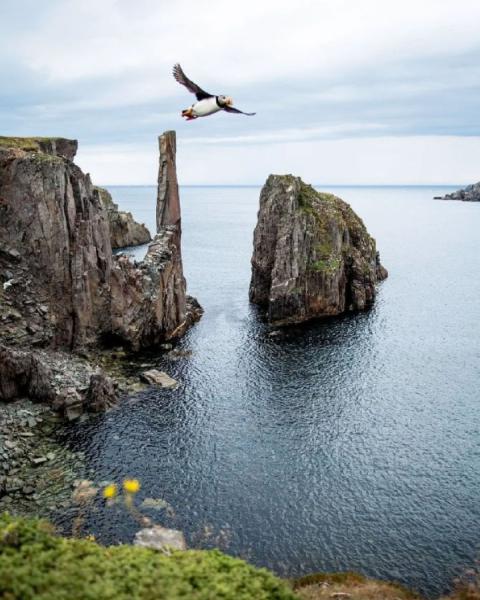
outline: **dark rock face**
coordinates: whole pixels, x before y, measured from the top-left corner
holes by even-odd
[[[10,302],[20,315],[16,320],[17,330],[22,342],[66,348],[72,348],[92,342],[108,321],[109,305],[109,284],[112,261],[108,226],[106,215],[94,193],[90,178],[68,159],[52,154],[14,148],[0,149],[0,265],[5,302]],[[8,341],[10,332],[6,330],[4,339]],[[76,142],[71,142],[71,146],[76,148]],[[22,324],[26,335],[22,335]]]
[[[0,400],[9,400],[20,397],[25,396],[43,401],[52,401],[55,395],[53,387],[50,382],[52,377],[51,372],[35,354],[27,352],[17,351],[4,346],[0,346]]]
[[[254,249],[252,259],[252,275],[249,295],[252,302],[267,308],[267,321],[279,325],[302,322],[314,318],[340,314],[347,311],[363,310],[369,307],[375,298],[375,284],[388,276],[386,269],[381,265],[374,240],[368,233],[362,221],[344,201],[330,194],[319,193],[296,177],[271,175],[262,190],[257,224],[254,234]]]
[[[0,138],[0,338],[6,349],[3,358],[0,399],[10,399],[21,394],[48,401],[71,417],[84,410],[100,410],[113,402],[115,395],[112,385],[102,374],[90,382],[91,374],[86,365],[82,366],[89,378],[81,382],[64,380],[63,388],[53,390],[46,384],[52,380],[48,367],[51,351],[78,351],[112,339],[135,350],[180,336],[203,313],[197,302],[187,296],[181,257],[180,205],[177,186],[167,185],[163,194],[159,230],[143,262],[135,263],[123,255],[113,256],[110,236],[109,215],[99,190],[92,185],[90,178],[71,162],[77,147],[76,141],[38,138]],[[169,132],[160,138],[160,147],[167,155],[161,156],[159,180],[164,176],[163,165],[168,166],[168,177],[176,182],[175,161],[175,133]],[[69,353],[59,369],[67,371],[74,365],[75,357]]]
[[[150,245],[145,259],[140,263],[133,266],[127,257],[117,257],[112,274],[112,333],[122,339],[127,340],[133,349],[155,345],[169,339],[181,337],[194,322],[199,319],[203,311],[196,300],[186,295],[186,282],[184,277],[181,253],[181,228],[180,203],[176,172],[176,149],[175,132],[169,131],[159,137],[160,159],[158,180],[157,213],[157,234]]]
[[[198,316],[198,311],[192,310],[186,296],[181,257],[178,186],[168,186],[162,197],[162,215],[159,231],[143,262],[134,265],[126,256],[112,256],[108,218],[99,193],[92,185],[89,177],[69,160],[56,155],[18,148],[13,141],[9,149],[5,141],[0,148],[0,276],[2,301],[0,305],[0,334],[5,342],[76,350],[112,336],[136,349],[181,335]],[[160,137],[160,146],[169,155],[161,157],[160,177],[163,177],[162,165],[168,165],[168,177],[175,178],[175,133],[170,132]]]
[[[178,185],[176,167],[176,135],[174,131],[168,131],[159,137],[159,152],[160,154],[158,180],[157,209],[156,213],[157,231],[166,226],[173,225],[180,227],[181,215]]]
[[[110,238],[112,249],[116,249],[145,244],[151,241],[151,236],[149,231],[146,226],[135,221],[130,212],[119,211],[118,205],[113,202],[111,194],[105,189],[95,185],[94,191],[107,213],[108,222],[110,231]]]
[[[447,194],[442,197],[436,197],[436,199],[451,200],[456,200],[474,202],[480,202],[480,182],[470,185],[453,193]]]

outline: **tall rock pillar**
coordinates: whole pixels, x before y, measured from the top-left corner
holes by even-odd
[[[176,135],[175,131],[166,131],[159,138],[159,149],[160,153],[159,162],[158,184],[156,218],[157,232],[158,234],[164,226],[178,226],[180,234],[181,220],[181,213],[176,168]]]

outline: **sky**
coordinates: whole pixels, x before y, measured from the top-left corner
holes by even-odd
[[[158,164],[158,135],[168,129],[176,129],[178,173],[181,184],[262,184],[270,173],[294,173],[315,184],[465,184],[480,180],[480,0],[229,0],[41,0],[0,0],[0,135],[46,135],[79,139],[77,162],[99,184],[155,184]],[[239,109],[258,112],[255,117],[222,113],[184,123],[179,113],[194,102],[194,97],[171,77],[172,65],[179,61],[187,75],[210,93],[231,95]]]

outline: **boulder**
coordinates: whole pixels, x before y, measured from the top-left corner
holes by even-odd
[[[346,202],[330,194],[320,193],[297,177],[290,175],[270,175],[261,192],[258,219],[254,234],[254,247],[252,259],[252,274],[249,294],[251,302],[265,307],[268,322],[278,325],[303,322],[315,318],[341,314],[348,311],[365,310],[371,305],[375,297],[377,282],[387,277],[388,273],[381,264],[375,241],[368,233],[362,221]]]
[[[169,529],[156,525],[154,527],[142,529],[135,534],[134,545],[167,552],[170,550],[186,550],[187,547],[184,535],[180,530]]]

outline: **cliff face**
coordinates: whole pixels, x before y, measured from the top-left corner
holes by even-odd
[[[151,241],[151,236],[149,231],[145,225],[140,223],[136,222],[130,212],[119,211],[118,205],[114,203],[111,195],[106,189],[96,186],[93,191],[98,197],[104,209],[106,210],[110,233],[110,238],[112,249],[116,249],[145,244]]]
[[[110,404],[116,398],[112,382],[86,364],[77,364],[69,351],[76,351],[112,340],[137,350],[181,335],[203,313],[197,302],[187,296],[181,257],[180,207],[177,186],[167,186],[162,194],[162,217],[157,235],[150,246],[144,260],[137,264],[124,255],[113,256],[108,214],[102,194],[72,161],[78,144],[74,141],[55,138],[0,138],[0,338],[3,345],[0,349],[0,399],[8,400],[23,394],[49,402],[69,414],[80,414],[82,409],[97,410]],[[168,165],[168,178],[175,179],[175,133],[169,132],[160,137],[161,158],[159,179],[164,177],[164,165]],[[52,384],[54,378],[62,382],[60,388]],[[52,374],[60,372],[66,376],[58,378]],[[79,375],[69,377],[69,371]]]
[[[71,348],[91,342],[103,328],[109,312],[109,284],[112,264],[111,249],[107,219],[88,176],[64,156],[66,148],[75,149],[76,141],[62,140],[48,144],[42,140],[41,149],[30,150],[30,145],[7,148],[6,141],[0,148],[0,265],[3,287],[2,307],[11,306],[10,316],[5,314],[0,329],[3,340],[56,347]],[[56,152],[60,146],[62,153]]]
[[[162,215],[159,231],[143,262],[134,264],[125,256],[112,256],[108,216],[98,190],[93,187],[89,178],[65,156],[66,150],[76,148],[76,141],[58,140],[49,144],[43,139],[36,145],[33,139],[23,143],[16,137],[9,146],[5,139],[0,147],[0,274],[3,285],[0,307],[0,333],[5,342],[73,349],[93,344],[112,336],[136,349],[182,334],[198,315],[191,307],[186,296],[181,257],[180,209],[177,186],[167,186],[162,198]],[[175,133],[170,132],[160,137],[160,148],[168,154],[160,158],[160,178],[164,173],[163,165],[168,165],[168,176],[176,181],[175,164]]]
[[[436,199],[451,200],[456,200],[472,202],[480,202],[480,182],[469,185],[466,187],[455,192],[446,195],[442,197],[436,197]]]
[[[252,276],[250,286],[250,301],[266,307],[268,321],[280,325],[305,321],[313,318],[339,314],[348,311],[365,310],[375,299],[375,283],[387,277],[387,271],[381,266],[375,244],[361,220],[347,204],[333,195],[319,193],[296,177],[271,175],[262,190],[257,224],[254,234],[254,249],[252,259]]]

